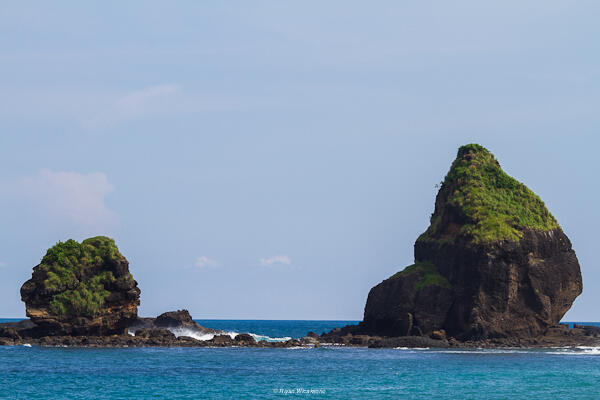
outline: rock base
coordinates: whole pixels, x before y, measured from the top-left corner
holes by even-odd
[[[148,320],[144,323],[149,327],[137,329],[135,335],[81,336],[58,335],[54,336],[39,336],[36,326],[29,320],[0,324],[0,345],[36,345],[52,347],[114,347],[118,348],[131,347],[236,347],[275,348],[337,346],[380,348],[538,348],[586,346],[595,347],[600,346],[600,327],[576,325],[571,329],[565,325],[553,325],[545,334],[535,337],[522,337],[498,338],[473,341],[460,341],[452,337],[447,338],[444,331],[436,331],[426,337],[420,335],[389,337],[361,334],[359,325],[352,325],[341,328],[336,328],[330,332],[318,335],[310,331],[306,337],[279,342],[256,341],[250,333],[240,333],[234,337],[212,330],[216,335],[209,340],[200,340],[187,336],[177,336],[168,329],[157,327]]]
[[[301,346],[307,344],[295,339],[281,342],[256,341],[250,334],[241,334],[232,339],[229,335],[217,335],[213,339],[203,341],[184,336],[177,337],[168,330],[142,330],[137,336],[125,335],[97,336],[46,336],[39,338],[33,338],[21,337],[14,328],[10,333],[0,331],[0,345],[22,345],[26,344],[53,347],[87,347],[110,348],[143,347],[247,347],[270,348],[285,348]]]
[[[446,339],[446,332],[442,330],[436,331],[427,336],[416,335],[410,336],[385,337],[362,334],[359,325],[351,325],[341,328],[337,328],[328,333],[322,334],[319,338],[320,344],[331,344],[349,346],[359,346],[373,348],[396,348],[400,347],[415,348],[538,348],[586,346],[595,347],[600,346],[600,327],[579,325],[575,324],[571,330],[567,325],[558,324],[551,327],[542,335],[531,337],[519,337],[497,338],[478,340],[460,341],[452,337]]]

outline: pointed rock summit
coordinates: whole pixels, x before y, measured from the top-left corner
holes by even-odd
[[[437,195],[429,227],[417,240],[414,246],[415,263],[372,288],[368,297],[361,329],[368,333],[389,336],[424,335],[443,330],[449,335],[464,340],[497,337],[529,337],[543,334],[549,326],[558,323],[582,290],[582,280],[578,261],[569,240],[541,199],[523,184],[506,174],[492,154],[480,145],[470,144],[461,147]]]

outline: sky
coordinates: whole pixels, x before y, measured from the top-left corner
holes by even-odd
[[[476,142],[490,149],[508,173],[526,184],[543,199],[573,243],[582,268],[584,290],[563,321],[599,321],[600,277],[595,254],[600,218],[598,172],[600,77],[600,3],[593,1],[481,1],[357,2],[346,1],[194,1],[2,2],[0,12],[0,317],[25,317],[19,290],[47,250],[58,241],[104,235],[114,238],[142,292],[139,314],[145,317],[184,307],[197,319],[324,319],[361,320],[369,288],[413,262],[413,241],[427,228],[436,192],[460,145]]]

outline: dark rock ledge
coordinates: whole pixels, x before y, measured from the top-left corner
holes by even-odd
[[[460,341],[453,337],[447,338],[444,330],[435,331],[429,335],[402,336],[390,337],[361,334],[361,325],[351,325],[341,328],[337,328],[318,337],[322,345],[330,344],[348,346],[359,346],[373,348],[396,348],[401,347],[414,348],[540,348],[589,346],[594,347],[600,346],[600,327],[579,325],[575,324],[572,329],[562,324],[557,324],[549,328],[544,334],[533,337],[513,337]]]
[[[108,347],[234,347],[277,348],[335,346],[381,348],[542,348],[558,347],[600,346],[600,327],[575,325],[572,330],[565,325],[554,325],[543,335],[533,338],[502,338],[473,341],[459,341],[451,337],[446,339],[444,331],[437,331],[428,336],[408,336],[388,337],[359,334],[359,326],[353,325],[335,329],[330,332],[319,335],[310,331],[306,337],[279,342],[257,341],[249,333],[241,333],[233,338],[223,332],[202,327],[193,321],[186,310],[162,314],[156,318],[140,318],[130,329],[135,335],[128,334],[100,336],[44,335],[32,321],[28,320],[0,324],[0,345],[22,345],[26,344],[53,347]],[[184,335],[176,336],[170,329],[176,330],[186,325],[195,334],[213,333],[214,337],[209,340],[200,340]],[[165,315],[176,316],[169,324],[163,325]]]
[[[270,348],[285,348],[301,346],[318,346],[318,341],[312,338],[292,339],[282,342],[256,341],[254,337],[247,333],[240,333],[233,338],[224,332],[204,327],[194,322],[187,310],[179,310],[161,314],[156,318],[138,318],[128,329],[128,333],[108,335],[56,335],[48,331],[45,326],[39,326],[30,320],[0,324],[0,345],[21,345],[25,344],[55,347],[197,347],[247,347]],[[213,336],[210,340],[200,340],[180,333],[184,333],[200,337],[207,335]]]

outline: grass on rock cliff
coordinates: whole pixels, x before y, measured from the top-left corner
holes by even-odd
[[[416,289],[419,290],[427,286],[434,285],[452,289],[452,286],[448,280],[438,272],[434,264],[427,262],[419,262],[411,265],[391,276],[390,280],[401,276],[405,276],[409,274],[419,274],[420,278],[416,285]]]
[[[469,144],[459,148],[457,156],[443,182],[440,191],[444,202],[440,211],[437,207],[431,218],[431,225],[418,240],[445,239],[453,240],[457,235],[470,238],[475,242],[488,242],[505,240],[518,241],[522,236],[525,229],[545,231],[559,227],[556,220],[547,209],[542,200],[526,186],[504,172],[492,154],[485,148],[477,144]],[[459,215],[460,223],[457,231],[449,231],[447,226],[442,226],[442,221],[446,221],[444,213],[454,213]]]
[[[91,272],[94,268],[110,260],[119,260],[124,258],[119,251],[113,239],[101,236],[85,239],[81,244],[71,239],[64,242],[59,242],[47,251],[46,255],[41,260],[40,268],[46,272],[47,276],[44,282],[45,289],[53,294],[49,307],[50,311],[58,315],[87,316],[94,316],[102,310],[106,298],[110,293],[105,287],[117,280],[111,271],[101,271],[95,274]],[[126,280],[133,279],[130,273],[120,278]]]

